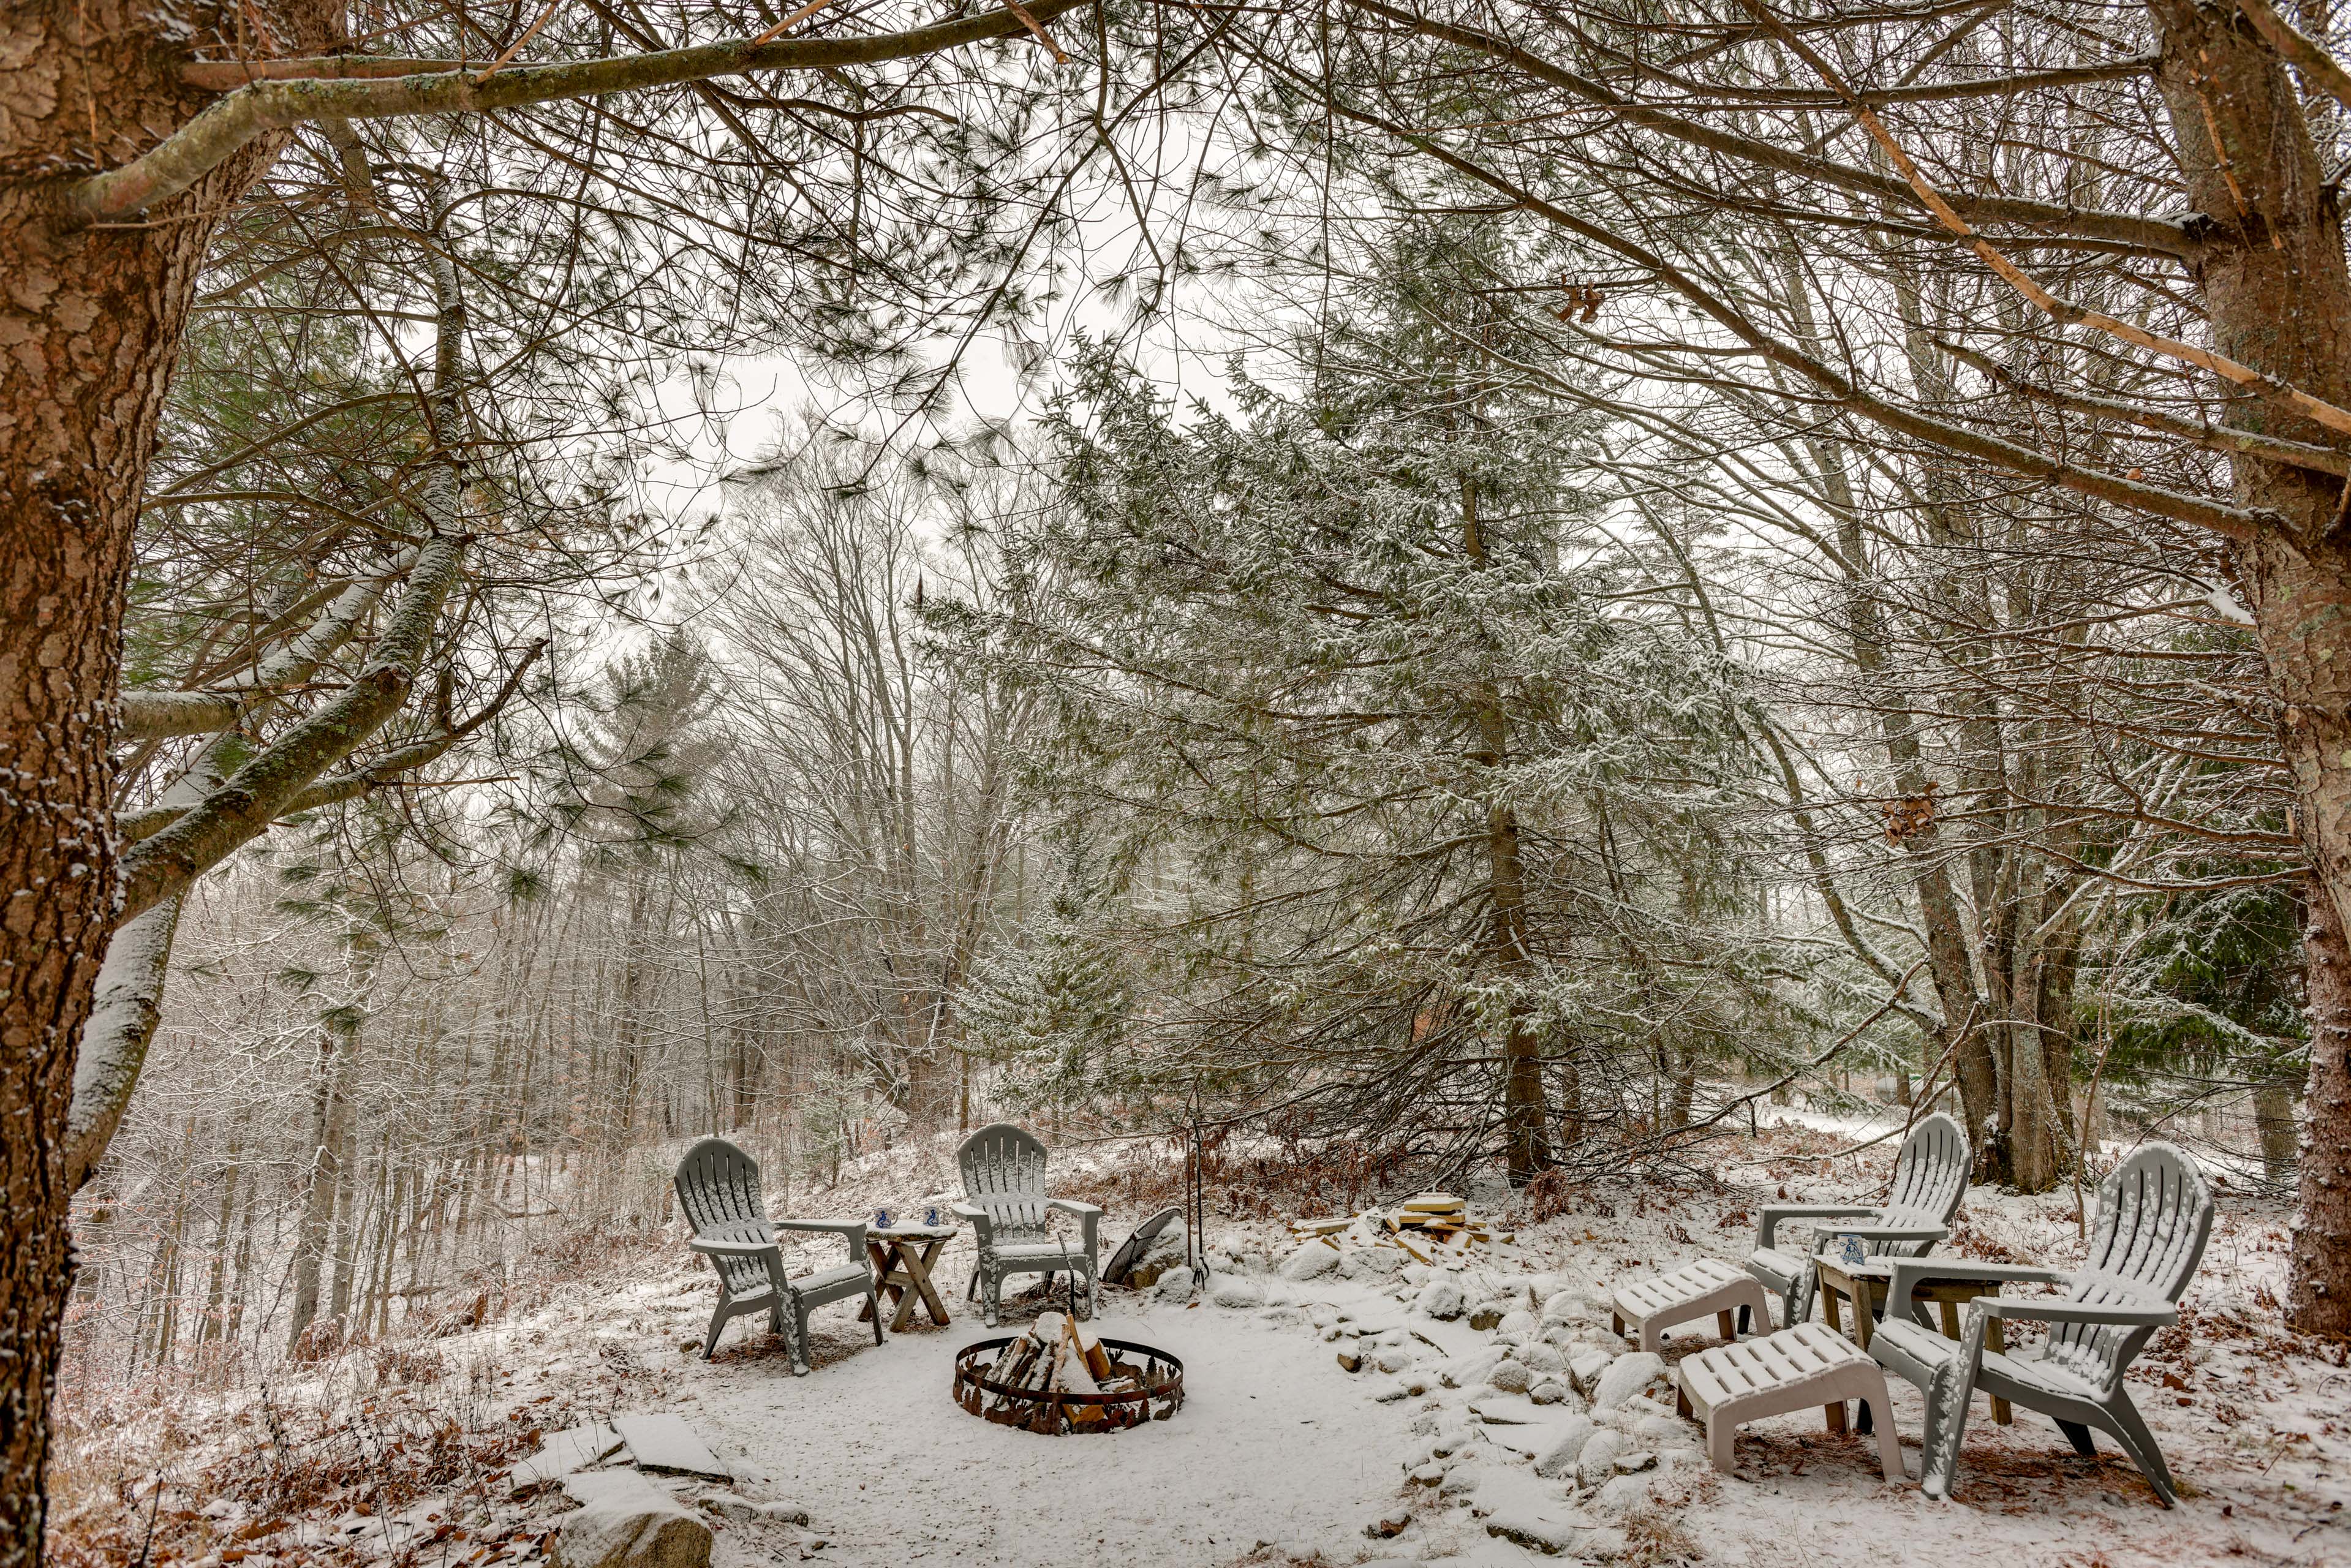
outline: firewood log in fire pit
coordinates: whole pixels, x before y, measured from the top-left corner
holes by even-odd
[[[1101,1339],[1092,1329],[1059,1312],[1046,1312],[1020,1334],[969,1346],[956,1358],[955,1395],[967,1410],[997,1423],[1049,1434],[1111,1430],[1172,1415],[1182,1397],[1181,1367],[1175,1358],[1150,1347]]]

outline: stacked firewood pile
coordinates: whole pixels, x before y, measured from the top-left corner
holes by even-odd
[[[1475,1245],[1512,1240],[1511,1232],[1492,1230],[1485,1222],[1471,1217],[1463,1199],[1452,1194],[1421,1193],[1394,1209],[1369,1209],[1356,1215],[1293,1221],[1289,1229],[1301,1239],[1326,1239],[1342,1248],[1348,1243],[1341,1239],[1348,1232],[1356,1245],[1393,1246],[1421,1264],[1433,1264],[1444,1256],[1465,1254]]]
[[[1147,1418],[1142,1396],[1163,1394],[1170,1379],[1162,1372],[1155,1382],[1108,1352],[1089,1327],[1057,1311],[1041,1313],[1029,1329],[1007,1343],[985,1375],[985,1381],[1008,1392],[977,1394],[983,1406],[977,1412],[992,1421],[1054,1435],[1078,1428],[1102,1430],[1132,1425]],[[1096,1403],[1097,1396],[1124,1396],[1120,1402]]]

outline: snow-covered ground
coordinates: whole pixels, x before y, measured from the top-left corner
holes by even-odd
[[[1597,1184],[1449,1277],[1469,1301],[1500,1301],[1529,1314],[1486,1330],[1416,1311],[1426,1274],[1384,1276],[1362,1262],[1291,1281],[1275,1268],[1293,1245],[1277,1221],[1211,1223],[1226,1305],[1106,1291],[1103,1333],[1174,1350],[1186,1364],[1187,1403],[1174,1421],[1106,1436],[1049,1438],[974,1419],[947,1396],[954,1351],[989,1332],[949,1293],[956,1322],[875,1347],[847,1305],[819,1313],[819,1367],[797,1379],[755,1319],[730,1325],[715,1364],[694,1356],[715,1291],[707,1270],[670,1243],[552,1287],[542,1304],[479,1331],[416,1348],[417,1362],[353,1352],[358,1385],[172,1404],[166,1421],[150,1390],[85,1391],[74,1414],[62,1559],[104,1560],[144,1539],[140,1511],[158,1520],[149,1560],[266,1568],[299,1562],[528,1563],[546,1550],[560,1496],[509,1497],[500,1476],[538,1430],[639,1409],[683,1414],[738,1473],[732,1486],[664,1481],[716,1526],[715,1568],[773,1562],[1032,1563],[1143,1561],[1163,1568],[1285,1561],[1506,1563],[1607,1553],[1625,1563],[2057,1565],[2351,1563],[2351,1380],[2344,1349],[2287,1336],[2276,1324],[2284,1263],[2284,1215],[2252,1199],[2228,1197],[2182,1328],[2159,1333],[2129,1378],[2186,1496],[2168,1514],[2110,1445],[2084,1460],[2039,1416],[1996,1427],[1979,1406],[1951,1503],[1881,1480],[1867,1440],[1825,1432],[1818,1411],[1757,1423],[1740,1441],[1738,1475],[1719,1476],[1646,1405],[1613,1413],[1630,1473],[1539,1475],[1536,1456],[1584,1406],[1578,1395],[1541,1406],[1487,1384],[1499,1334],[1543,1377],[1541,1340],[1587,1354],[1600,1332],[1572,1299],[1698,1254],[1742,1257],[1761,1202],[1853,1199],[1883,1180],[1892,1145],[1825,1163],[1834,1137],[1797,1125],[1727,1144],[1715,1185]],[[1967,1255],[2070,1260],[2080,1254],[2071,1193],[2031,1198],[1973,1191],[1956,1248]],[[337,1432],[389,1430],[410,1419],[486,1434],[466,1458],[387,1489],[393,1459]],[[935,1150],[878,1162],[837,1196],[842,1212],[914,1197]],[[297,1486],[265,1475],[290,1422],[319,1455],[350,1450],[363,1460]],[[1920,1405],[1897,1381],[1893,1413],[1915,1475]],[[765,1522],[737,1500],[786,1503],[808,1523]],[[960,1288],[969,1254],[961,1242],[942,1260],[942,1282]],[[119,1481],[146,1467],[165,1475],[162,1495]],[[1668,1346],[1668,1360],[1715,1342],[1693,1329]],[[1343,1348],[1372,1363],[1351,1375],[1333,1355]],[[1113,1210],[1106,1238],[1141,1217]]]

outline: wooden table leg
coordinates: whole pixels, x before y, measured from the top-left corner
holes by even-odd
[[[1938,1303],[1942,1332],[1945,1337],[1956,1341],[1961,1339],[1963,1332],[1959,1312],[1959,1302],[1946,1299]]]
[[[922,1298],[913,1287],[915,1281],[916,1256],[914,1249],[905,1242],[898,1242],[893,1247],[897,1256],[897,1267],[891,1277],[895,1283],[893,1288],[893,1300],[896,1308],[890,1324],[891,1333],[904,1331]]]
[[[1818,1292],[1826,1326],[1834,1333],[1842,1333],[1839,1309],[1840,1292],[1823,1279],[1819,1282]],[[1843,1400],[1823,1406],[1827,1429],[1834,1434],[1846,1431],[1846,1411]]]
[[[1719,1333],[1720,1337],[1727,1342],[1733,1341],[1736,1337],[1732,1313],[1729,1310],[1719,1311],[1716,1315]]]
[[[1985,1344],[1986,1352],[2004,1353],[2004,1330],[2002,1321],[1996,1316],[1988,1320]],[[2010,1402],[2001,1397],[1994,1396],[1990,1400],[1995,1423],[2005,1426],[2012,1423],[2012,1411]]]
[[[1859,1293],[1852,1300],[1855,1328],[1855,1340],[1859,1348],[1867,1353],[1875,1324],[1875,1313],[1882,1300],[1877,1294],[1877,1281],[1865,1279],[1859,1281]],[[1861,1401],[1855,1427],[1857,1434],[1866,1436],[1873,1433],[1876,1412],[1867,1401]]]
[[[875,1272],[877,1295],[891,1290],[892,1265],[889,1248],[869,1236],[865,1243],[871,1265]],[[871,1321],[873,1315],[873,1301],[870,1300],[861,1306],[857,1321],[862,1322]]]
[[[937,1326],[946,1326],[952,1322],[948,1312],[935,1289],[931,1274],[931,1267],[946,1244],[946,1239],[935,1239],[925,1244],[918,1254],[910,1247],[905,1255],[906,1270],[921,1303]],[[916,1297],[910,1297],[900,1310],[901,1319],[909,1318]]]

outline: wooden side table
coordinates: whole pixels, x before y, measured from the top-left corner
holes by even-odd
[[[938,1255],[957,1232],[951,1228],[894,1227],[885,1229],[867,1229],[866,1249],[875,1271],[878,1291],[886,1294],[896,1310],[888,1326],[893,1333],[906,1329],[918,1301],[936,1326],[947,1326],[951,1318],[932,1281],[931,1268]],[[872,1303],[861,1309],[859,1322],[871,1320]]]
[[[1855,1268],[1817,1254],[1813,1260],[1824,1318],[1829,1328],[1841,1333],[1839,1301],[1850,1306],[1855,1324],[1851,1338],[1866,1353],[1878,1315],[1886,1309],[1892,1269],[1890,1262],[1873,1257]],[[1928,1278],[1919,1281],[1912,1291],[1912,1300],[1937,1304],[1943,1335],[1957,1342],[1962,1336],[1959,1306],[1980,1296],[1997,1293],[1997,1285],[1984,1281]],[[2005,1351],[2002,1321],[1995,1316],[1987,1322],[1986,1348],[1995,1352]],[[2001,1425],[2011,1424],[2013,1411],[2006,1398],[1991,1398],[1993,1420]]]

